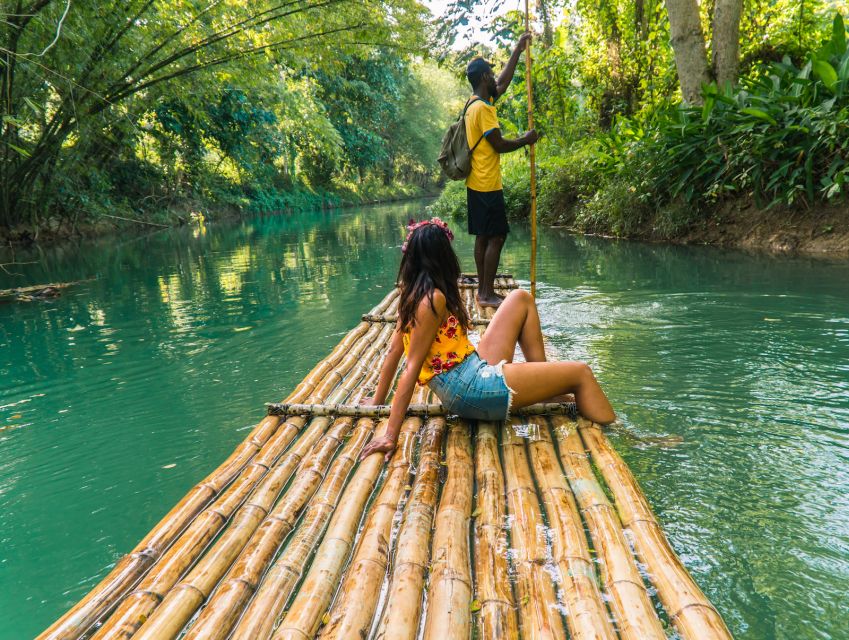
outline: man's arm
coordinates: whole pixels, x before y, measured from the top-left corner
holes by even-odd
[[[535,130],[531,130],[522,135],[517,138],[511,139],[506,139],[502,137],[500,129],[496,128],[485,134],[486,139],[492,146],[496,152],[500,154],[514,151],[528,145],[533,144],[538,140],[539,136]]]
[[[525,32],[520,37],[513,51],[507,64],[499,75],[496,81],[499,96],[504,94],[512,81],[519,58],[525,47],[525,42],[531,40],[531,33]]]

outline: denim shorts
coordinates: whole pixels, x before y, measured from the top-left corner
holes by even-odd
[[[502,370],[505,360],[493,366],[481,359],[477,352],[472,352],[458,365],[446,372],[433,376],[428,385],[440,399],[447,413],[457,415],[463,418],[476,420],[497,421],[506,420],[509,416],[513,392],[507,385]]]

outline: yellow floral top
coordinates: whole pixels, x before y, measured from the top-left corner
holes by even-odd
[[[418,377],[418,385],[425,385],[436,375],[449,370],[461,362],[471,353],[476,350],[470,342],[464,327],[460,325],[455,315],[449,315],[439,328],[435,338],[424,361]],[[403,333],[403,343],[405,356],[409,353],[410,331]]]

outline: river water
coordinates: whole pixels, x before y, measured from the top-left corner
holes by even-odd
[[[197,482],[230,453],[262,415],[264,402],[280,400],[392,286],[406,219],[421,216],[421,202],[360,209],[259,218],[242,222],[90,242],[17,256],[12,276],[0,271],[0,288],[50,281],[85,280],[56,300],[0,304],[0,639],[31,638],[78,600]],[[541,232],[538,302],[550,348],[561,358],[589,360],[624,422],[610,437],[644,489],[675,549],[740,639],[849,639],[849,263],[752,255],[712,248],[659,246],[571,236],[555,230]],[[527,279],[528,231],[516,227],[504,252],[503,269]],[[467,271],[472,269],[470,237],[457,232],[456,246]]]

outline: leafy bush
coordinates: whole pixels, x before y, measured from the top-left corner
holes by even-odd
[[[810,204],[818,200],[834,200],[845,196],[849,174],[849,51],[846,44],[846,30],[840,15],[834,18],[832,37],[820,50],[809,55],[804,65],[797,67],[788,57],[743,80],[735,91],[720,91],[714,86],[706,87],[704,107],[677,110],[660,118],[655,131],[641,138],[634,136],[634,145],[651,155],[657,190],[667,202],[679,196],[688,202],[712,203],[727,196],[752,196],[761,204],[793,204],[800,201]]]

